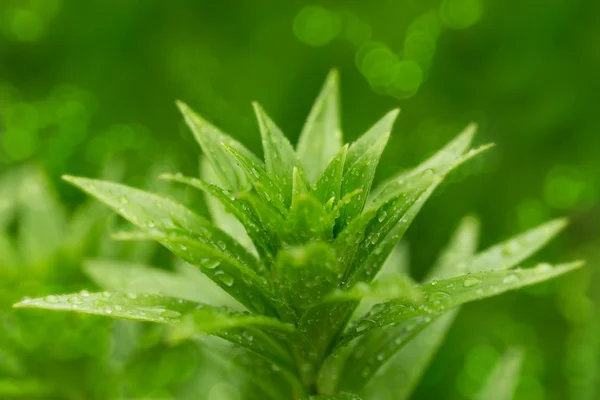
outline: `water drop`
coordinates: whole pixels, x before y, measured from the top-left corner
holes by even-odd
[[[535,271],[540,273],[544,273],[549,272],[552,270],[552,266],[550,264],[546,263],[541,263],[535,267]]]
[[[215,273],[215,275],[221,282],[227,286],[231,287],[234,283],[234,277],[224,272],[219,272],[221,273]]]
[[[356,332],[362,332],[374,326],[374,321],[370,320],[362,320],[356,327]]]
[[[59,298],[59,297],[54,295],[50,295],[45,298],[45,300],[47,303],[54,304],[58,303],[60,299]]]
[[[220,261],[216,260],[207,260],[207,261],[203,263],[203,266],[208,269],[214,269],[220,265]]]
[[[465,287],[472,287],[480,284],[481,282],[481,280],[477,278],[473,277],[468,277],[464,280],[463,285]]]
[[[510,274],[503,278],[502,282],[505,284],[513,284],[518,282],[519,281],[519,277],[515,274]]]

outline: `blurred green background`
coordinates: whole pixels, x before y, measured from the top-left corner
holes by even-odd
[[[473,212],[483,220],[482,247],[554,217],[568,216],[572,222],[567,232],[536,258],[552,261],[586,258],[589,269],[543,286],[466,306],[413,398],[468,399],[482,382],[483,375],[507,347],[519,344],[527,353],[517,395],[518,399],[599,399],[600,324],[595,313],[594,269],[600,259],[600,122],[597,96],[600,91],[600,2],[593,0],[481,0],[265,1],[23,0],[3,0],[0,6],[0,175],[13,177],[1,186],[5,198],[13,196],[24,172],[45,177],[64,218],[70,220],[85,197],[59,180],[61,175],[114,176],[133,185],[146,186],[159,165],[193,175],[197,169],[197,147],[174,106],[174,99],[181,99],[260,154],[260,140],[249,102],[258,100],[294,142],[328,69],[339,68],[342,82],[342,121],[347,141],[354,139],[389,108],[403,108],[378,172],[378,180],[417,163],[459,132],[471,120],[479,123],[478,143],[496,142],[498,147],[456,173],[428,204],[407,235],[415,277],[422,276],[462,215]],[[30,319],[26,328],[35,335],[14,334],[19,346],[0,347],[0,392],[11,398],[102,399],[110,396],[99,389],[115,378],[113,364],[100,365],[103,349],[50,353],[47,344],[30,345],[32,338],[55,334]],[[51,263],[0,259],[4,282],[32,280],[39,295],[65,288],[94,288],[79,269],[84,258],[105,255],[98,243],[107,237],[99,233],[88,248],[74,238],[67,247],[80,249],[64,266],[65,245],[55,245],[47,253],[63,248]],[[187,351],[169,349],[167,361],[153,361],[160,340],[150,341],[127,362],[144,370],[135,377],[120,377],[130,396],[175,396],[190,390],[168,366],[201,362]],[[26,211],[6,211],[5,249],[21,244],[19,232],[37,226],[25,215],[36,206],[18,199]],[[91,346],[115,326],[91,317],[62,317],[51,326],[65,331],[86,323],[99,325],[100,333],[78,335],[81,343]],[[160,251],[126,254],[120,249],[107,252],[111,256],[170,268],[171,260]],[[87,380],[68,374],[47,377],[55,359],[86,364]],[[27,382],[51,381],[53,389],[19,397],[14,382]],[[32,286],[3,284],[2,308],[21,297]],[[208,400],[236,398],[220,382]],[[106,225],[107,215],[94,210],[91,225]],[[14,315],[3,311],[3,324],[14,326]],[[41,351],[44,364],[35,358]]]

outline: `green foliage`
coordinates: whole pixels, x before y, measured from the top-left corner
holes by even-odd
[[[242,393],[242,398],[347,399],[387,397],[385,386],[403,384],[388,398],[403,399],[409,395],[462,304],[541,282],[579,267],[582,263],[541,264],[534,268],[513,268],[565,227],[563,221],[552,222],[477,254],[476,250],[478,223],[472,218],[466,218],[426,280],[418,284],[401,272],[379,273],[429,196],[449,173],[487,148],[469,149],[476,126],[470,125],[462,134],[416,168],[395,177],[371,192],[376,167],[389,137],[397,111],[390,112],[350,146],[341,147],[337,98],[337,76],[332,73],[317,101],[301,137],[297,153],[280,130],[259,106],[255,108],[263,141],[264,163],[240,144],[192,112],[186,105],[178,104],[217,177],[213,182],[174,175],[164,177],[199,189],[220,202],[245,230],[223,228],[228,219],[220,218],[217,226],[173,199],[107,181],[70,177],[65,179],[100,200],[142,232],[118,235],[126,239],[153,239],[202,272],[211,281],[243,306],[242,310],[207,303],[190,295],[190,289],[175,276],[164,277],[138,268],[144,280],[153,275],[161,285],[143,284],[125,292],[83,293],[23,300],[15,306],[55,309],[164,323],[172,326],[170,337],[173,342],[210,334],[234,345],[222,348],[242,375],[250,376]],[[514,385],[516,363],[512,358],[500,365],[483,392],[504,390],[508,397]],[[363,316],[353,316],[359,306],[376,302]],[[221,212],[210,206],[213,216]],[[311,147],[313,141],[322,145]]]
[[[19,312],[10,308],[11,304],[24,295],[45,296],[46,306],[91,308],[90,303],[106,304],[104,313],[108,313],[109,300],[104,293],[96,296],[85,291],[71,297],[53,296],[52,292],[68,292],[78,288],[115,290],[111,285],[125,286],[133,297],[141,285],[145,291],[153,291],[150,282],[154,283],[155,292],[160,295],[158,280],[168,280],[178,296],[191,296],[192,290],[184,291],[191,283],[196,291],[202,282],[192,276],[172,273],[125,262],[112,262],[110,257],[146,262],[156,250],[154,243],[134,242],[120,243],[106,240],[106,232],[113,229],[116,221],[106,224],[106,212],[95,203],[87,202],[71,214],[62,208],[49,181],[38,167],[24,166],[2,176],[0,180],[0,244],[2,248],[2,267],[0,271],[0,327],[0,397],[4,399],[103,399],[173,393],[179,386],[190,379],[190,374],[196,369],[200,353],[189,343],[153,354],[154,360],[170,366],[176,375],[164,375],[161,381],[149,382],[141,362],[159,349],[164,329],[157,326],[145,326],[138,323],[92,318],[56,313],[43,315]],[[105,177],[119,176],[121,167],[113,164],[106,169]],[[155,312],[156,318],[172,318],[168,312],[164,315],[152,308],[143,312]],[[84,257],[92,254],[100,259],[86,263]],[[125,298],[113,310],[119,314],[124,306]],[[129,265],[134,265],[130,271],[128,285],[126,272]],[[178,277],[179,287],[172,283]],[[197,295],[192,300],[200,300]]]

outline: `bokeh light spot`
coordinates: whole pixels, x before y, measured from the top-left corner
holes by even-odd
[[[372,30],[370,25],[359,18],[352,12],[346,10],[339,13],[341,14],[343,29],[343,34],[346,39],[355,46],[359,46],[371,39],[372,34]]]
[[[393,83],[393,87],[399,90],[408,92],[413,91],[419,88],[422,82],[423,78],[423,73],[421,68],[418,63],[412,60],[404,60],[399,62],[398,66],[396,79]]]
[[[340,17],[335,13],[321,6],[307,6],[300,11],[295,18],[293,24],[293,30],[297,38],[301,41],[311,46],[320,47],[326,45],[339,35],[341,30],[341,24]]]
[[[409,33],[405,40],[404,47],[404,56],[406,59],[413,60],[423,66],[429,63],[433,57],[436,47],[436,37],[426,31],[415,31],[410,33]]]
[[[465,29],[476,23],[481,17],[483,13],[483,5],[481,0],[444,0],[440,8],[440,18],[444,25],[452,29]]]
[[[560,209],[569,209],[578,206],[584,195],[588,190],[588,184],[583,180],[579,171],[575,168],[568,166],[559,166],[552,169],[545,178],[544,187],[544,197],[547,203],[553,207]]]
[[[372,86],[384,87],[390,85],[396,77],[398,70],[398,65],[399,61],[397,56],[388,48],[382,45],[382,46],[375,47],[366,53],[361,62],[360,69]]]
[[[43,32],[43,22],[40,18],[39,15],[32,11],[27,9],[18,8],[18,9],[13,10],[12,14],[9,19],[10,29],[15,39],[22,41],[35,41],[39,39]]]

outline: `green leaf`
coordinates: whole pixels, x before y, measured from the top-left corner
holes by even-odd
[[[160,177],[167,180],[174,181],[186,184],[203,191],[218,200],[225,210],[235,216],[249,235],[255,246],[260,252],[259,254],[267,260],[272,260],[274,253],[274,246],[272,239],[262,226],[258,218],[249,205],[242,200],[235,197],[235,195],[222,189],[217,186],[196,178],[185,177],[180,175],[163,174]],[[265,274],[265,269],[261,266],[260,274]]]
[[[212,295],[216,289],[210,290],[202,280],[180,272],[172,272],[133,263],[109,260],[87,260],[83,266],[84,271],[103,289],[115,292],[122,292],[140,294],[147,293],[179,298],[195,302],[200,302],[212,304]]]
[[[241,144],[212,125],[190,109],[187,105],[182,102],[178,101],[177,105],[184,116],[187,123],[215,171],[227,188],[236,191],[241,191],[246,190],[249,186],[245,173],[241,170],[222,145],[226,144],[259,165],[263,164],[258,158]]]
[[[106,316],[117,318],[163,323],[178,323],[182,315],[190,312],[197,307],[197,303],[190,302],[182,299],[176,299],[154,294],[114,293],[109,292],[93,293],[83,292],[63,295],[52,295],[44,297],[31,299],[25,298],[12,307],[19,308],[38,308],[52,310],[72,311],[82,313]]]
[[[242,223],[234,216],[236,214],[227,210],[217,196],[211,195],[208,191],[204,191],[206,203],[212,220],[214,224],[239,242],[253,254],[259,255],[252,241]],[[201,157],[200,162],[200,176],[202,180],[218,187],[222,188],[226,186],[216,174],[207,157]],[[226,192],[225,188],[220,190]]]
[[[283,368],[293,370],[293,359],[284,342],[278,338],[283,339],[290,344],[302,339],[293,325],[280,322],[278,319],[234,311],[223,308],[208,307],[204,306],[197,309],[183,317],[181,322],[172,328],[169,335],[169,339],[173,344],[186,339],[195,338],[202,334],[212,334],[251,351]]]
[[[409,399],[424,373],[426,368],[436,353],[457,315],[460,308],[456,308],[439,315],[416,317],[423,323],[414,336],[401,336],[400,334],[405,331],[405,325],[414,323],[412,319],[401,323],[397,326],[373,330],[357,340],[358,344],[363,342],[377,344],[387,350],[383,352],[377,352],[377,348],[373,347],[368,350],[369,358],[371,362],[373,373],[360,393],[366,398],[379,398],[383,400],[404,400]]]
[[[461,265],[462,271],[477,272],[492,270],[502,270],[511,268],[529,257],[545,245],[561,231],[567,226],[567,220],[563,219],[557,219],[552,221],[548,222],[497,245],[495,245],[484,251],[478,254],[471,260],[465,264]]]
[[[332,239],[333,231],[333,226],[332,221],[320,202],[316,198],[309,194],[304,194],[297,197],[287,217],[285,224],[288,234],[287,244],[302,244],[309,240],[319,240],[328,241]]]
[[[437,184],[424,181],[424,187],[414,187],[412,191],[400,195],[377,209],[367,210],[356,219],[356,226],[348,226],[349,232],[356,231],[361,234],[340,234],[336,241],[340,240],[340,245],[344,248],[354,245],[357,249],[348,251],[348,255],[352,254],[352,257],[343,261],[346,267],[344,280],[346,288],[359,281],[371,281],[375,276],[393,249],[402,237],[415,217],[423,203]],[[337,254],[346,254],[345,249]]]
[[[338,390],[353,392],[360,392],[379,370],[397,351],[400,348],[409,342],[425,328],[431,324],[432,316],[420,316],[403,322],[398,326],[393,328],[393,338],[389,332],[378,331],[379,334],[367,335],[353,347],[351,352],[346,359],[342,370],[339,374],[340,378],[338,386]],[[404,389],[398,385],[394,385],[395,391],[400,391]],[[379,389],[385,391],[385,386]]]
[[[366,280],[375,274],[390,252],[404,234],[426,201],[444,178],[453,170],[471,158],[490,147],[489,145],[475,150],[471,150],[465,155],[460,156],[452,162],[445,165],[442,169],[442,174],[428,173],[429,169],[424,172],[419,172],[417,182],[408,186],[397,187],[387,194],[396,194],[396,190],[405,193],[401,190],[415,191],[425,187],[420,197],[406,210],[406,203],[396,204],[390,201],[382,205],[379,209],[379,217],[371,223],[370,232],[366,232],[366,239],[361,245],[361,249],[357,251],[361,256],[350,271],[353,275],[348,276],[355,280]],[[376,204],[385,197],[380,196],[373,200]],[[403,213],[398,213],[399,209]]]
[[[540,264],[534,268],[517,270],[484,272],[465,275],[459,277],[436,281],[421,286],[426,300],[416,308],[404,301],[393,300],[376,305],[369,313],[350,328],[343,341],[351,340],[373,329],[395,324],[417,316],[442,312],[467,302],[484,299],[508,291],[538,283],[563,274],[583,266],[582,261],[565,264],[561,264],[554,267],[548,264]]]
[[[287,211],[286,199],[282,193],[282,189],[276,182],[272,180],[267,172],[262,166],[236,149],[225,144],[223,144],[224,149],[231,154],[238,164],[246,174],[260,198],[268,205],[283,214]]]
[[[382,153],[386,145],[394,122],[400,110],[393,110],[387,114],[360,138],[349,147],[345,161],[344,172],[341,188],[341,197],[357,190],[362,192],[342,208],[340,217],[337,227],[337,232],[341,231],[344,227],[362,211],[372,184],[376,168]]]
[[[52,189],[50,181],[41,170],[33,167],[25,167],[20,172],[20,180],[14,189],[17,193],[19,214],[16,244],[20,255],[21,261],[29,266],[37,266],[47,264],[57,255],[66,233],[66,216],[57,196]]]
[[[281,189],[287,205],[291,203],[292,183],[292,174],[295,167],[302,171],[302,167],[292,146],[280,129],[268,116],[259,104],[253,103],[261,134],[265,158],[266,170],[269,175]]]
[[[452,163],[447,163],[437,168],[430,168],[424,169],[420,166],[416,168],[408,174],[388,181],[372,192],[367,207],[378,207],[396,196],[401,193],[411,189],[412,187],[422,185],[422,180],[430,180],[432,175],[443,178],[448,174],[458,167],[482,153],[494,147],[494,144],[487,144],[474,149],[469,150],[466,154],[459,155],[454,159]]]
[[[294,247],[280,251],[277,258],[274,272],[280,292],[284,295],[295,310],[299,312],[308,308],[313,304],[319,301],[336,286],[338,278],[338,271],[336,257],[330,245],[322,242],[313,242],[300,247]]]
[[[341,289],[336,290],[326,297],[325,302],[342,302],[354,300],[377,300],[382,301],[401,298],[405,299],[409,302],[416,303],[420,301],[423,295],[412,279],[406,275],[402,274],[388,274],[384,279],[376,280],[372,283],[360,282],[345,290]]]
[[[315,102],[300,135],[297,148],[298,155],[305,168],[306,174],[310,182],[315,182],[342,146],[342,133],[340,123],[339,88],[339,76],[337,70],[331,70],[320,93]]]
[[[518,382],[523,356],[522,351],[514,349],[506,352],[496,366],[489,376],[485,385],[476,396],[475,399],[480,400],[512,400]]]
[[[257,260],[238,243],[205,220],[176,202],[153,194],[114,183],[83,178],[65,177],[66,180],[74,184],[103,202],[122,216],[186,261],[197,266],[220,287],[249,309],[260,313],[271,312],[270,299],[272,295],[265,279],[259,276],[257,272],[261,270]]]
[[[348,145],[344,145],[327,166],[316,182],[313,189],[315,195],[323,204],[327,204],[332,199],[337,202],[340,198],[341,187],[346,156],[348,149]]]
[[[405,324],[411,324],[415,321],[410,320],[395,327],[373,330],[357,340],[356,347],[360,346],[364,349],[365,357],[371,360],[368,376],[370,380],[363,380],[364,387],[361,392],[368,398],[377,393],[382,399],[397,400],[403,400],[409,398],[430,361],[439,347],[460,309],[456,308],[429,320],[425,318],[420,320],[423,324],[420,331],[409,340],[399,339],[406,328]],[[426,280],[449,278],[460,275],[459,267],[464,260],[468,260],[476,251],[479,233],[479,223],[476,218],[469,216],[463,219],[452,236],[450,242],[442,252],[438,260]],[[391,386],[393,382],[395,390],[387,390],[383,389]]]
[[[479,239],[480,223],[476,217],[472,216],[467,216],[462,219],[457,228],[451,237],[450,241],[440,254],[435,264],[426,277],[424,281],[429,282],[434,279],[447,279],[462,275],[469,272],[481,272],[465,268],[465,264],[472,259],[473,255],[476,253]],[[490,268],[491,271],[496,268]]]

